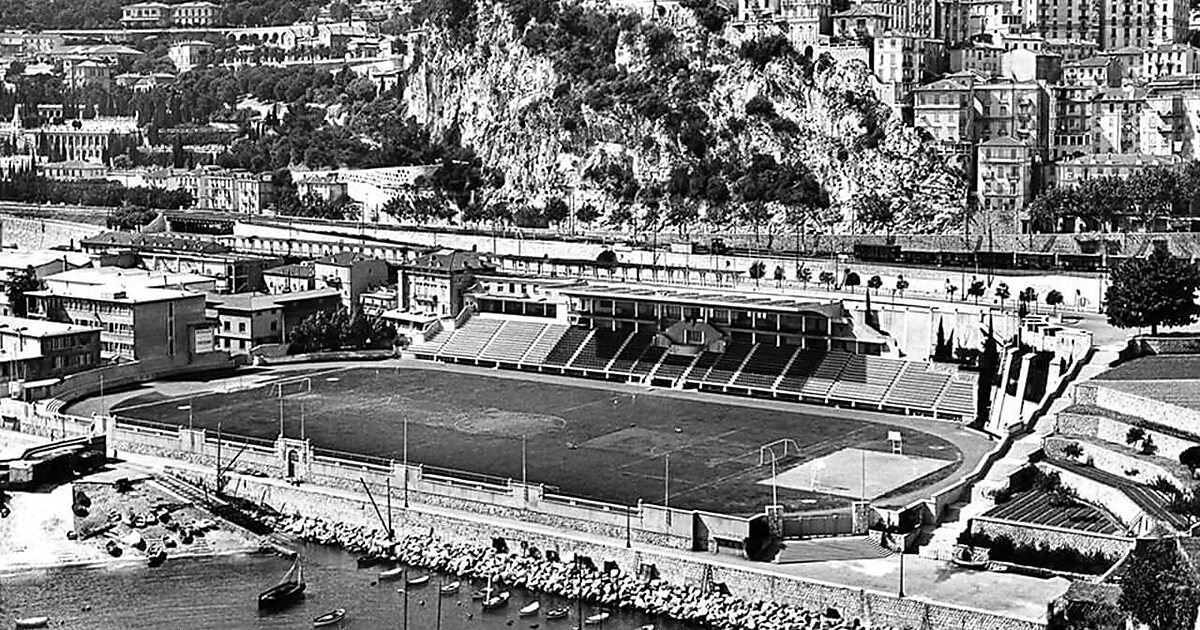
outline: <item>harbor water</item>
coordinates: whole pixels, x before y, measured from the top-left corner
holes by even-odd
[[[307,598],[289,609],[269,614],[259,614],[256,594],[275,584],[292,564],[290,560],[272,556],[236,556],[175,560],[153,569],[142,566],[66,568],[0,575],[0,627],[11,628],[16,618],[45,615],[51,618],[50,627],[95,630],[203,630],[311,628],[313,618],[334,608],[348,609],[348,618],[339,628],[404,629],[405,596],[397,592],[403,582],[377,582],[379,567],[358,569],[354,557],[337,549],[308,544],[302,548]],[[513,594],[506,608],[485,612],[470,593],[484,585],[465,582],[457,594],[438,598],[439,575],[434,575],[428,584],[407,589],[408,629],[436,630],[440,598],[442,630],[570,630],[579,623],[576,603],[507,587]],[[612,611],[612,616],[594,630],[615,629],[629,630],[651,622],[660,630],[696,630],[691,626],[646,616],[632,611]],[[547,621],[542,613],[557,606],[570,606],[570,615],[566,620]],[[542,605],[537,617],[518,617],[519,608],[536,599]],[[584,604],[584,616],[597,611],[592,606]],[[425,573],[414,568],[413,575]]]

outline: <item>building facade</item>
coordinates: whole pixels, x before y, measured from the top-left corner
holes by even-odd
[[[1003,136],[981,143],[978,148],[976,192],[978,200],[977,226],[988,234],[1008,234],[1022,231],[1023,210],[1033,196],[1034,187],[1033,174],[1033,157],[1030,145],[1021,139]]]
[[[4,316],[0,318],[0,382],[19,380],[30,381],[57,378],[100,367],[100,330],[96,328],[31,319]]]

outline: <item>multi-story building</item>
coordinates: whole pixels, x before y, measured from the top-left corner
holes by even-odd
[[[1061,80],[1063,73],[1063,65],[1061,56],[1056,53],[1050,53],[1021,48],[1010,50],[1001,55],[999,77],[1009,80],[1019,82],[1042,81],[1048,84],[1056,84]]]
[[[1175,155],[1187,160],[1197,159],[1200,155],[1196,133],[1200,128],[1200,89],[1193,88],[1184,90],[1150,90],[1140,114],[1138,126],[1140,153],[1163,156]]]
[[[336,203],[348,198],[348,183],[339,179],[335,173],[328,174],[299,180],[295,182],[299,196],[303,198],[311,196],[328,203]]]
[[[106,90],[110,88],[112,80],[113,65],[98,59],[86,58],[69,58],[63,60],[63,79],[66,86],[75,89],[80,89],[91,86]]]
[[[857,41],[863,41],[877,37],[891,28],[891,19],[883,13],[861,6],[856,6],[844,11],[832,14],[833,34],[834,39]]]
[[[1140,120],[1141,112],[1146,102],[1146,90],[1142,88],[1105,88],[1100,91],[1093,100],[1093,136],[1092,143],[1094,153],[1135,153],[1140,145]]]
[[[100,330],[96,328],[32,319],[0,316],[0,382],[19,381],[35,381],[62,377],[95,368],[100,366]]]
[[[951,73],[968,72],[973,72],[986,77],[995,77],[1000,74],[1001,58],[1005,51],[1003,47],[998,45],[980,42],[970,42],[966,44],[948,49],[948,68]]]
[[[1034,25],[1041,34],[1048,39],[1061,40],[1078,40],[1099,43],[1103,6],[1102,0],[1043,0],[1036,3],[1036,21]]]
[[[1164,77],[1179,75],[1188,75],[1200,72],[1200,49],[1194,47],[1189,44],[1177,43],[1170,43],[1147,48],[1143,52],[1142,78],[1151,81]]]
[[[1125,179],[1148,168],[1170,168],[1178,165],[1183,161],[1177,156],[1162,156],[1135,153],[1131,154],[1101,154],[1087,155],[1058,162],[1054,167],[1054,183],[1059,186],[1075,186],[1087,179],[1101,177],[1117,177]]]
[[[359,297],[365,292],[388,283],[389,270],[386,262],[380,259],[368,257],[352,252],[343,252],[312,261],[317,288],[327,287],[337,289],[342,297],[342,303],[347,309],[356,310],[359,304]]]
[[[443,250],[419,257],[406,263],[400,268],[397,286],[400,310],[410,313],[441,317],[457,315],[464,307],[463,294],[474,284],[476,275],[493,271],[495,267],[475,253],[452,250]]]
[[[116,143],[124,147],[141,144],[141,135],[135,117],[99,117],[91,119],[65,120],[60,122],[33,127],[25,127],[18,107],[13,120],[6,124],[0,124],[0,142],[9,142],[15,153],[35,154],[39,161],[73,161],[104,162],[111,154]]]
[[[216,166],[207,166],[188,171],[164,169],[145,174],[144,179],[147,185],[172,190],[185,190],[191,193],[198,209],[216,210],[246,214],[261,214],[269,209],[275,201],[275,187],[271,173],[252,173],[248,171],[224,169]]]
[[[198,348],[197,340],[204,334],[211,334],[211,329],[205,318],[203,294],[189,291],[135,287],[126,288],[112,285],[103,287],[52,288],[27,293],[30,317],[95,328],[101,331],[101,359],[120,361],[161,360],[184,365],[191,361]]]
[[[178,275],[191,274],[206,277],[212,286],[206,290],[227,293],[258,291],[264,288],[263,271],[282,264],[282,259],[266,255],[246,254],[232,251],[228,245],[213,240],[169,234],[113,232],[107,232],[80,241],[80,246],[86,252],[101,254],[127,253],[131,264],[139,264],[151,273]],[[126,275],[137,270],[125,270]]]
[[[220,21],[220,7],[215,3],[204,1],[191,1],[175,4],[169,4],[158,2],[141,2],[122,7],[121,25],[125,28],[135,29],[139,28],[194,27],[205,27],[217,25]]]
[[[68,161],[70,162],[48,162],[36,164],[37,173],[46,178],[61,181],[79,181],[104,179],[108,169],[105,165],[98,162]]]
[[[737,0],[732,26],[743,31],[756,30],[760,31],[781,29],[800,51],[809,46],[815,46],[832,32],[830,0]]]
[[[886,34],[874,39],[873,64],[875,75],[883,86],[883,101],[894,104],[906,101],[914,88],[932,76],[940,74],[945,68],[945,51],[944,44],[938,40],[922,39],[906,35]]]
[[[1188,35],[1189,5],[1188,0],[1102,0],[1102,23],[1100,35],[1102,47],[1111,50],[1132,46],[1140,48],[1185,41]]]
[[[1118,88],[1122,85],[1122,79],[1124,72],[1121,62],[1118,58],[1107,56],[1098,56],[1064,64],[1062,68],[1062,84],[1074,86],[1100,86]]]
[[[168,48],[168,57],[179,72],[186,72],[209,61],[215,46],[209,42],[201,41],[186,41],[173,44]]]
[[[1121,85],[1141,83],[1144,66],[1144,49],[1133,47],[1125,47],[1120,49],[1100,51],[1097,56],[1114,59],[1120,62],[1122,70]]]
[[[1047,38],[1043,47],[1044,51],[1061,55],[1064,64],[1095,56],[1098,51],[1098,43],[1093,40],[1071,39],[1057,39]]]
[[[311,264],[289,264],[266,269],[261,273],[268,293],[276,294],[306,291],[315,288],[315,270]]]
[[[1024,228],[1022,224],[1022,212],[1028,202],[1032,199],[1034,187],[1033,174],[1033,155],[1029,143],[1006,135],[981,143],[978,148],[976,193],[978,200],[978,211],[975,218],[976,228],[988,234],[1016,233]]]
[[[334,289],[321,289],[274,295],[250,293],[207,296],[210,319],[215,319],[217,324],[214,336],[216,348],[234,354],[245,354],[261,344],[289,343],[293,331],[307,317],[318,312],[335,310],[341,306],[340,294]]]
[[[1063,85],[1050,86],[1054,106],[1051,127],[1053,128],[1049,160],[1058,160],[1065,157],[1093,152],[1093,120],[1092,116],[1093,100],[1100,89],[1095,86]]]

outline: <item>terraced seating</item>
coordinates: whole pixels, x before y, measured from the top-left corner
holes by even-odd
[[[570,327],[565,325],[557,324],[546,325],[541,337],[532,343],[528,351],[523,357],[522,362],[532,364],[542,364]]]
[[[648,347],[638,360],[632,367],[630,371],[631,375],[646,375],[653,369],[665,352],[665,348],[652,345]]]
[[[753,353],[743,369],[735,378],[733,384],[739,386],[771,390],[774,386],[775,382],[784,371],[790,359],[796,353],[797,348],[793,346],[781,346],[757,345]]]
[[[439,354],[447,357],[477,359],[484,347],[488,344],[504,322],[501,320],[472,318],[456,329]]]
[[[631,337],[609,367],[609,371],[615,373],[629,374],[638,360],[651,344],[654,337],[653,333],[638,332]]]
[[[904,361],[866,355],[852,355],[839,375],[837,382],[830,388],[829,397],[840,400],[877,405],[881,403],[903,366]]]
[[[688,374],[685,382],[690,383],[699,384],[705,375],[711,368],[722,356],[720,353],[704,351],[700,356],[691,370]]]
[[[547,325],[538,322],[506,321],[490,342],[479,355],[479,359],[515,363],[523,357]]]
[[[654,374],[655,378],[667,379],[674,381],[681,377],[696,357],[692,355],[668,354],[663,360],[659,368]]]
[[[802,395],[826,399],[829,392],[852,355],[841,351],[832,351],[826,354],[801,389]]]
[[[440,331],[428,340],[418,341],[411,344],[407,349],[411,353],[420,358],[431,358],[437,355],[441,350],[450,337],[452,333]]]
[[[628,335],[625,331],[615,331],[603,329],[597,329],[594,335],[590,338],[576,357],[568,367],[578,369],[597,371],[603,371],[608,364],[621,347]]]
[[[777,391],[800,394],[805,384],[817,368],[825,355],[823,351],[801,350],[779,382]]]
[[[951,380],[941,394],[936,404],[936,408],[939,413],[947,413],[958,414],[964,417],[973,417],[977,412],[975,399],[977,383]]]
[[[726,350],[703,378],[703,383],[714,385],[727,385],[749,353],[753,350],[754,346],[750,344],[740,344],[734,343],[726,346]]]
[[[926,410],[933,410],[937,400],[950,378],[948,374],[928,371],[929,364],[925,362],[908,362],[904,367],[895,384],[884,399],[884,404],[890,406]]]
[[[555,346],[547,355],[542,364],[551,367],[565,367],[580,346],[584,344],[592,333],[591,329],[576,327],[570,327],[562,336]]]

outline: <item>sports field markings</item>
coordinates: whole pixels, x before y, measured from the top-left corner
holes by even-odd
[[[346,371],[354,368],[348,367],[341,367],[316,372],[306,373],[302,376],[295,375],[270,379],[234,389],[204,389],[155,401],[120,407],[113,411],[114,415],[136,410],[168,404],[172,404],[215,395],[226,394],[266,387],[272,388],[281,383],[290,383],[300,378],[312,378]],[[243,377],[232,377],[228,380]]]

